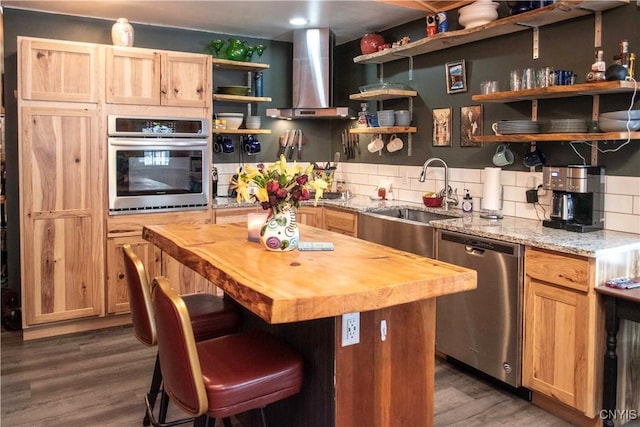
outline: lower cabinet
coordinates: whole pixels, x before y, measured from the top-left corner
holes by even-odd
[[[601,361],[602,344],[598,339],[601,324],[597,321],[597,300],[593,283],[594,263],[585,258],[536,249],[527,248],[525,255],[525,294],[523,372],[523,386],[570,407],[591,418],[596,417],[600,402],[598,381]]]
[[[319,228],[323,227],[323,207],[307,206],[300,206],[297,213],[296,218],[298,223],[307,225]]]
[[[253,212],[263,212],[263,209],[259,206],[248,206],[250,207],[228,208],[222,208],[214,209],[214,223],[219,224],[223,224],[237,222],[247,222],[247,214]]]
[[[107,239],[107,313],[112,314],[130,312],[128,294],[128,290],[125,273],[124,260],[124,254],[122,248],[125,244],[129,244],[144,264],[149,280],[160,274],[160,251],[152,244],[139,237],[117,237]]]
[[[324,229],[355,237],[357,237],[357,214],[358,213],[339,209],[327,207],[324,208]]]

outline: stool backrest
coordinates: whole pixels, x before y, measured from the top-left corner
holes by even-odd
[[[135,336],[139,341],[148,346],[154,346],[156,343],[156,328],[151,297],[151,291],[144,266],[140,259],[129,245],[123,245],[125,272],[129,297],[129,302]]]
[[[208,401],[189,313],[183,300],[172,288],[168,280],[162,277],[156,277],[152,285],[152,298],[157,328],[158,352],[165,390],[175,403],[192,416],[197,417],[205,413],[208,408]]]

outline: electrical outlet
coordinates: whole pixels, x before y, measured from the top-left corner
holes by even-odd
[[[347,313],[342,315],[342,347],[357,344],[359,343],[360,333],[360,315],[359,311],[354,313]]]

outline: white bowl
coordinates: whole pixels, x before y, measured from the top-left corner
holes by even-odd
[[[226,129],[239,129],[242,124],[244,117],[244,113],[217,113],[215,118],[226,120]]]
[[[627,120],[619,120],[611,119],[604,117],[600,116],[598,122],[598,126],[602,132],[627,132]],[[631,120],[629,123],[629,127],[630,131],[635,131],[640,129],[640,120]]]
[[[477,2],[459,9],[459,17],[458,21],[460,25],[469,28],[485,24],[494,21],[498,18],[498,13],[496,9],[500,5],[496,2]]]
[[[601,113],[599,117],[604,118],[618,120],[626,120],[630,116],[631,120],[640,120],[640,110],[632,110],[629,112],[626,110],[620,110],[622,111],[617,111],[605,113]]]
[[[261,124],[261,117],[259,116],[247,116],[245,120],[245,125],[247,129],[259,129]]]

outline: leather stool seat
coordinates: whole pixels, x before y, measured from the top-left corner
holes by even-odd
[[[240,320],[239,313],[235,306],[232,303],[214,295],[202,293],[184,295],[183,298],[191,319],[195,340],[200,341],[229,334],[237,331]]]
[[[281,341],[269,334],[258,331],[253,331],[225,336],[211,340],[196,343],[199,358],[209,404],[207,412],[211,418],[224,418],[272,403],[299,392],[303,379],[303,361],[301,356],[289,346],[284,346]]]

